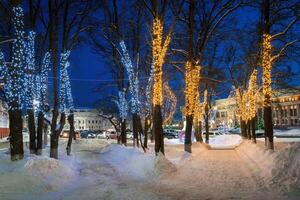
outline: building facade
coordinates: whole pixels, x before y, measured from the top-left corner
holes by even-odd
[[[78,131],[85,130],[98,131],[103,130],[114,129],[114,128],[107,118],[106,119],[100,116],[98,111],[94,109],[75,109],[74,114],[74,122],[75,130]],[[69,125],[67,122],[64,129],[66,130],[69,130]]]
[[[0,98],[0,139],[6,137],[10,136],[9,135],[9,119],[8,110],[7,106],[4,101]],[[1,84],[0,86],[1,88]]]
[[[272,98],[272,107],[273,123],[275,127],[300,126],[300,92],[290,92],[286,90],[275,91]],[[236,99],[232,96],[227,97],[229,98],[216,100],[213,109],[215,109],[216,113],[214,122],[213,127],[219,126],[223,126],[232,127],[239,124],[239,116]],[[257,107],[257,118],[263,118],[262,101],[258,100]],[[257,99],[263,99],[261,94]]]

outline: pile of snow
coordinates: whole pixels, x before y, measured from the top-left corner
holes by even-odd
[[[274,131],[274,135],[277,136],[286,136],[290,137],[294,136],[296,137],[300,137],[300,130],[299,128],[295,128],[293,129],[282,130],[276,129]]]
[[[233,134],[231,135],[220,135],[210,139],[209,145],[211,149],[233,149],[240,145],[242,141],[242,139],[240,135]]]
[[[179,144],[183,144],[184,142],[185,141],[181,141],[179,138],[173,139],[169,139],[165,138],[164,141],[165,144],[172,144],[170,145],[174,144],[173,145]]]
[[[272,181],[282,186],[283,189],[287,190],[300,189],[300,143],[295,143],[289,147],[279,152],[276,156],[275,161],[275,165],[272,171],[273,178]]]
[[[0,138],[0,143],[4,143],[9,142],[8,137],[3,137],[5,138]]]
[[[274,165],[275,161],[276,154],[273,151],[262,148],[256,144],[255,144],[251,141],[244,141],[242,145],[241,145],[236,149],[240,156],[245,158],[245,160],[249,161],[249,165],[252,165],[251,169],[256,169],[258,174],[265,179],[269,181],[272,179],[272,169]]]
[[[143,153],[140,149],[129,147],[125,147],[120,145],[116,145],[112,144],[102,150],[102,158],[111,165],[121,174],[132,178],[143,179],[151,179],[157,177],[162,177],[176,171],[176,167],[170,161],[166,159],[164,155],[160,154],[157,156],[151,153]]]
[[[33,176],[35,176],[41,179],[45,185],[47,189],[51,190],[53,189],[57,189],[64,185],[65,184],[70,180],[74,173],[74,170],[67,165],[63,162],[59,160],[43,156],[34,156],[28,160],[24,166],[25,169],[27,173]]]
[[[282,150],[278,151],[267,150],[249,141],[245,141],[241,146],[237,148],[237,152],[242,156],[246,157],[247,160],[251,162],[248,163],[253,165],[252,168],[257,170],[257,172],[260,176],[265,181],[270,184],[274,184],[278,186],[281,190],[285,191],[300,190],[300,143],[295,143]]]

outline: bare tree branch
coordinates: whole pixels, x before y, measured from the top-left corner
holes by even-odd
[[[292,45],[300,41],[300,38],[297,39],[292,41],[285,44],[279,52],[279,53],[273,56],[272,55],[271,62],[274,62],[285,54],[285,50]]]
[[[272,35],[271,40],[273,40],[281,36],[285,35],[294,24],[299,20],[300,16],[298,16],[293,20],[292,20],[282,32]]]

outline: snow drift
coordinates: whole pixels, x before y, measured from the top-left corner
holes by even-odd
[[[289,144],[288,147],[282,150],[275,151],[263,149],[263,148],[248,141],[246,141],[237,149],[241,156],[245,156],[259,167],[257,170],[258,174],[267,182],[270,184],[275,184],[283,191],[289,192],[290,191],[300,189],[300,143]]]
[[[114,167],[118,172],[122,174],[133,178],[144,179],[151,179],[157,177],[162,177],[176,171],[176,167],[168,160],[161,154],[156,156],[152,154],[143,152],[139,149],[126,147],[118,145],[114,145],[112,144],[102,150],[102,156],[104,160]]]
[[[212,149],[233,149],[240,145],[242,141],[242,139],[240,135],[235,135],[231,134],[233,135],[223,135],[217,136],[215,137],[210,139],[209,146]]]
[[[53,189],[57,189],[67,183],[71,178],[74,173],[73,169],[69,166],[68,166],[63,162],[59,160],[43,156],[42,157],[38,156],[36,156],[29,159],[24,166],[24,167],[28,174],[39,177],[43,182],[47,188],[51,190]]]

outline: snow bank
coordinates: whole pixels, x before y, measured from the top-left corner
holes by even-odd
[[[57,189],[61,187],[69,181],[74,173],[73,169],[68,166],[64,163],[62,161],[47,157],[41,156],[34,156],[28,160],[24,166],[25,169],[27,173],[33,176],[39,177],[43,182],[45,185],[48,190]]]
[[[102,156],[104,160],[114,167],[117,171],[123,175],[128,176],[133,178],[144,179],[151,179],[157,177],[162,177],[176,171],[176,167],[168,160],[161,153],[157,156],[147,153],[142,152],[140,149],[125,147],[120,145],[116,145],[112,144],[102,150]]]
[[[242,141],[242,139],[240,135],[235,135],[235,134],[233,135],[223,135],[217,136],[215,137],[210,139],[209,146],[212,149],[233,149],[240,145]]]
[[[8,137],[3,137],[5,138],[0,138],[0,143],[5,143],[9,142],[9,141]]]
[[[273,182],[274,182],[282,186],[283,189],[287,190],[300,189],[300,143],[296,143],[285,149],[279,152],[276,156],[275,161],[275,165],[272,171],[273,178]]]
[[[268,183],[277,185],[281,190],[285,191],[289,191],[297,189],[300,190],[300,143],[295,143],[282,150],[278,151],[266,150],[253,143],[249,141],[245,141],[237,150],[240,154],[242,156],[246,157],[246,159],[252,167],[254,169],[255,169],[262,179]]]
[[[274,132],[274,136],[291,136],[289,137],[293,136],[300,137],[300,130],[299,128],[295,128],[293,129],[283,130],[275,129]]]
[[[180,144],[184,144],[184,142],[182,141],[179,140],[181,139],[169,139],[165,138],[164,141],[165,144],[171,144],[169,145],[175,144],[173,145]]]

